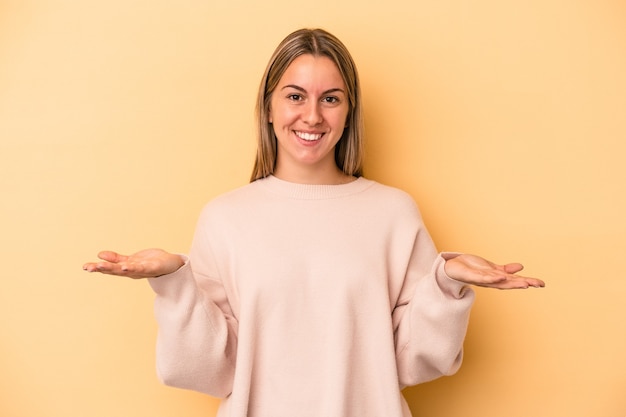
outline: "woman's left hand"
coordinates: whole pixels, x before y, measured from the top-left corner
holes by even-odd
[[[498,265],[491,262],[478,256],[467,254],[462,254],[446,261],[445,266],[445,272],[451,278],[464,283],[490,288],[503,289],[524,289],[530,287],[544,287],[545,283],[539,279],[521,276],[515,274],[523,269],[523,265],[517,263],[513,263],[502,265]]]

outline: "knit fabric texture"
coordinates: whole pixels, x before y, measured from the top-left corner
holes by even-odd
[[[269,176],[213,199],[202,211],[186,264],[175,273],[148,280],[156,294],[155,312],[159,328],[157,344],[157,374],[165,384],[198,391],[222,398],[218,417],[407,417],[411,414],[401,392],[402,388],[457,372],[462,360],[463,344],[474,294],[470,288],[446,276],[444,269],[445,260],[457,254],[438,253],[424,225],[417,206],[407,193],[362,177],[343,185],[308,185],[291,183]]]

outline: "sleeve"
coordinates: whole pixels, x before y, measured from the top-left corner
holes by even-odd
[[[230,307],[224,286],[216,277],[216,265],[209,253],[204,236],[203,224],[199,223],[189,257],[184,266],[174,273],[149,280],[151,287],[156,292],[155,307],[155,314],[159,329],[157,340],[156,357],[158,378],[166,385],[197,391],[221,398],[228,396],[232,390],[236,359],[237,337],[237,322]]]
[[[461,366],[464,342],[471,308],[474,298],[474,292],[470,287],[447,276],[444,269],[445,261],[457,255],[453,253],[437,254],[434,244],[420,220],[413,236],[414,242],[409,258],[402,288],[392,315],[393,320],[399,383],[401,388],[429,381],[444,375],[454,374]]]

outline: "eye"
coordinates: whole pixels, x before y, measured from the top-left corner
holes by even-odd
[[[289,94],[287,97],[288,100],[293,101],[302,101],[303,99],[303,98],[300,94],[292,93],[294,94]]]
[[[335,96],[327,96],[322,99],[323,102],[326,103],[331,104],[335,104],[339,102],[339,98]]]

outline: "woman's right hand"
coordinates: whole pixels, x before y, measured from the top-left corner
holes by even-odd
[[[128,256],[119,254],[112,251],[102,251],[97,256],[103,261],[95,262],[89,262],[82,266],[84,270],[90,272],[99,272],[105,274],[121,276],[127,277],[135,279],[156,277],[174,272],[184,265],[185,261],[180,255],[172,254],[160,249],[146,249]]]

